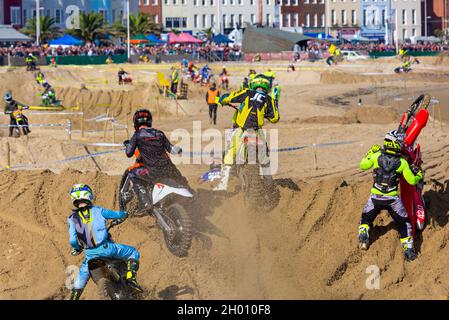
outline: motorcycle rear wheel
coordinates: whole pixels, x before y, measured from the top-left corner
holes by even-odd
[[[118,300],[116,289],[114,284],[110,279],[106,278],[102,278],[97,281],[98,292],[101,300]]]

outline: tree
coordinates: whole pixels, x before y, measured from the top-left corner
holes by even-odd
[[[106,24],[103,14],[91,12],[89,13],[84,13],[82,12],[80,16],[80,29],[76,29],[68,30],[68,33],[83,39],[85,41],[93,41],[98,38],[103,38],[112,33],[110,29]]]
[[[442,39],[445,37],[444,31],[440,29],[435,29],[434,31],[434,35],[439,38]]]
[[[40,40],[43,42],[56,37],[61,34],[61,30],[57,27],[55,27],[56,19],[46,16],[40,16]],[[34,18],[29,19],[25,28],[21,29],[20,31],[27,35],[31,37],[36,38],[36,24],[37,20],[35,16]]]
[[[214,36],[213,32],[213,28],[209,27],[211,28],[208,28],[204,30],[203,31],[205,35],[207,38],[207,40],[209,40]]]
[[[136,16],[132,14],[130,16],[130,32],[131,36],[134,36],[138,34],[148,34],[152,32],[154,24],[151,18],[151,15],[146,13],[139,12]]]

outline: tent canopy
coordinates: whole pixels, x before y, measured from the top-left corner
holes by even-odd
[[[138,34],[131,38],[130,43],[133,44],[138,44],[147,43],[150,41],[141,33]]]
[[[182,33],[178,35],[175,34],[171,32],[169,34],[169,44],[173,44],[178,43],[182,44],[191,43],[201,44],[203,42],[202,41],[198,39],[187,33]]]
[[[158,38],[158,37],[153,34],[149,34],[146,38],[149,42],[149,44],[160,44],[164,43],[163,41]]]
[[[231,40],[226,36],[220,33],[212,37],[211,41],[217,44],[230,43],[234,41],[232,40]]]
[[[84,42],[68,34],[49,42],[50,45],[56,46],[63,45],[68,46],[79,45],[83,45]]]
[[[292,51],[295,44],[308,42],[308,40],[321,41],[320,39],[316,39],[302,34],[283,31],[272,28],[257,28],[248,24],[243,35],[243,40],[242,51],[246,53],[273,53],[285,51]]]
[[[0,42],[11,42],[26,41],[30,41],[33,40],[29,37],[21,33],[16,30],[11,26],[7,25],[0,25]]]

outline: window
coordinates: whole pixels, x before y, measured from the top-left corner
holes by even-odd
[[[351,13],[351,21],[352,25],[356,25],[357,24],[356,15],[356,10],[352,10]]]
[[[255,1],[254,0],[250,0],[250,5],[255,5]]]
[[[230,5],[235,5],[235,0],[230,0]]]
[[[149,6],[149,0],[144,0],[143,2],[144,6]]]
[[[211,21],[211,27],[214,27],[215,25],[215,15],[213,14],[212,13],[210,17]]]
[[[314,14],[313,25],[314,27],[318,27],[318,18],[317,14]]]
[[[235,26],[234,14],[231,14],[230,17],[230,26],[233,27]]]
[[[266,5],[270,5],[271,0],[266,0]]]
[[[169,5],[169,1],[168,0],[164,0],[164,3],[165,5]],[[196,1],[197,0],[194,0],[194,4]]]
[[[407,37],[407,30],[406,29],[402,29],[402,39],[406,39]]]
[[[402,11],[402,23],[404,26],[407,22],[406,10],[404,8]]]
[[[214,6],[215,5],[215,1],[214,0],[210,0],[210,6]]]
[[[295,6],[298,6],[298,0],[293,0],[292,4]]]
[[[346,25],[347,23],[347,21],[346,10],[342,10],[341,13],[341,23],[342,25]]]
[[[271,14],[266,14],[266,24],[267,26],[271,25]]]
[[[181,0],[181,4],[184,5],[186,5],[186,0]]]
[[[382,17],[381,22],[382,20],[382,25],[386,25],[386,10],[382,10]]]
[[[243,16],[244,15],[240,14],[239,13],[238,20],[239,27],[242,27],[243,25]]]
[[[227,26],[227,15],[225,14],[223,14],[223,18],[222,19],[223,23],[223,27],[226,28]]]
[[[335,10],[331,10],[331,25],[335,25],[336,23],[336,12]]]
[[[290,14],[288,13],[285,15],[286,19],[285,17],[286,21],[285,19],[286,23],[286,27],[291,27]],[[268,24],[268,21],[267,22]]]
[[[222,4],[225,5],[227,4],[227,1],[226,0],[222,0]]]
[[[187,18],[185,17],[166,17],[165,20],[165,24],[166,28],[186,28],[187,26]]]
[[[415,25],[416,25],[416,10],[414,9],[412,9],[412,24]]]
[[[202,27],[205,28],[207,27],[207,17],[204,13],[202,16]]]
[[[305,18],[306,26],[306,27],[310,27],[310,14],[306,14]]]
[[[376,25],[376,11],[374,10],[372,10],[371,17],[372,18],[371,21],[371,25]]]
[[[153,6],[157,6],[158,4],[158,0],[153,0],[153,3],[152,1]]]
[[[251,14],[250,17],[251,23],[254,24],[255,24],[255,14]]]
[[[363,25],[366,26],[367,24],[367,11],[365,10],[363,10]]]
[[[307,4],[309,3],[309,0],[304,0],[304,3]]]
[[[298,27],[299,25],[298,13],[294,13],[293,18],[293,25],[294,27]]]
[[[285,4],[286,6],[290,6],[290,0],[286,0]]]
[[[325,25],[325,18],[326,20],[325,14],[322,14],[321,17],[321,27],[324,27]]]
[[[25,8],[23,11],[23,18],[24,24],[26,24],[28,20],[27,17],[27,12]]]
[[[201,0],[201,3],[203,7],[207,5],[207,4],[206,0]]]
[[[155,24],[159,23],[159,19],[157,14],[153,16],[155,17],[153,19],[154,23],[157,23]]]
[[[177,5],[178,3],[178,1],[177,0],[173,0],[173,5]]]
[[[193,0],[193,4],[194,6],[198,6],[198,0]]]
[[[414,27],[412,30],[412,36],[415,37],[416,35],[416,30]]]
[[[199,19],[198,21],[198,16],[196,13],[194,16],[194,27],[196,30],[199,26],[198,25]]]

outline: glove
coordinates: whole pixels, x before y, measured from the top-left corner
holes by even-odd
[[[71,253],[72,256],[76,256],[82,253],[83,249],[78,250],[74,248],[72,248]]]
[[[418,178],[419,177],[420,182],[423,178],[423,174],[422,170],[417,170],[419,171],[415,174]]]
[[[130,144],[130,140],[125,140],[123,143],[123,144],[126,148],[127,146],[128,145]]]
[[[372,146],[370,150],[372,153],[375,153],[379,151],[380,150],[380,146],[376,144]]]
[[[171,153],[176,155],[180,155],[182,152],[182,148],[181,148],[177,146],[173,146],[171,150]]]

